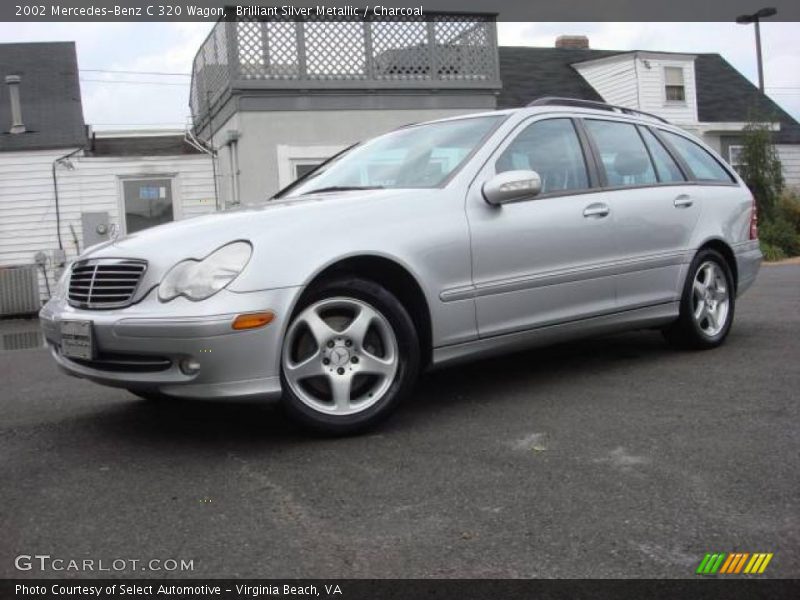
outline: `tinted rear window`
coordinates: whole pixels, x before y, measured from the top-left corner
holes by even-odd
[[[714,157],[698,144],[684,137],[668,131],[660,130],[662,134],[688,165],[695,177],[700,180],[730,183],[735,181],[728,172]]]
[[[678,182],[685,181],[684,177],[675,161],[670,155],[659,140],[646,128],[640,126],[639,130],[647,145],[656,167],[660,182]]]
[[[605,171],[608,185],[612,187],[648,185],[655,184],[658,180],[652,162],[643,142],[634,125],[620,122],[586,119],[586,126],[596,145]]]

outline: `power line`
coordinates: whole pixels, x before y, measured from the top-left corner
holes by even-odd
[[[107,73],[129,74],[138,75],[174,76],[188,77],[192,74],[173,72],[147,71],[120,70],[102,69],[79,69],[80,72]]]
[[[187,87],[191,84],[185,83],[164,82],[154,81],[135,81],[95,79],[87,79],[81,78],[80,81],[88,83],[100,83],[121,84],[144,85],[153,85],[172,86]]]

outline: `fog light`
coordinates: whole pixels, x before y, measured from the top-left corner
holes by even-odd
[[[180,361],[180,368],[183,373],[187,375],[193,375],[200,371],[200,363],[195,359],[184,359]]]

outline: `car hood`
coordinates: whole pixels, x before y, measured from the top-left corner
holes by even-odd
[[[301,284],[307,270],[331,257],[347,253],[351,250],[381,249],[384,245],[380,237],[388,230],[407,227],[407,223],[401,214],[413,214],[408,203],[409,195],[419,196],[419,190],[358,190],[327,193],[269,202],[259,205],[192,218],[147,229],[91,249],[79,258],[126,258],[147,260],[147,268],[137,294],[140,299],[159,284],[166,272],[179,262],[188,259],[201,260],[222,246],[238,240],[247,240],[253,245],[253,253],[248,266],[231,286],[232,290],[248,291]]]
[[[154,227],[122,237],[112,243],[106,243],[90,248],[79,258],[141,258],[150,261],[174,263],[188,258],[201,259],[223,245],[238,240],[250,240],[257,250],[259,245],[268,245],[278,232],[284,232],[290,227],[293,236],[300,236],[317,231],[320,227],[333,221],[346,220],[354,214],[363,212],[367,206],[378,210],[378,205],[403,194],[409,190],[359,190],[311,195],[283,200],[277,200],[188,219]]]

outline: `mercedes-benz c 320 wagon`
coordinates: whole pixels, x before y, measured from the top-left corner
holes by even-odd
[[[700,349],[721,345],[731,329],[737,297],[753,283],[761,262],[754,199],[738,175],[711,150],[677,127],[646,114],[598,103],[548,98],[524,108],[458,117],[409,126],[353,146],[260,205],[157,227],[90,249],[72,263],[39,316],[53,357],[66,372],[148,398],[279,398],[292,418],[319,430],[341,434],[361,430],[387,416],[410,391],[421,371],[455,362],[576,337],[634,328],[658,328],[672,344]]]

